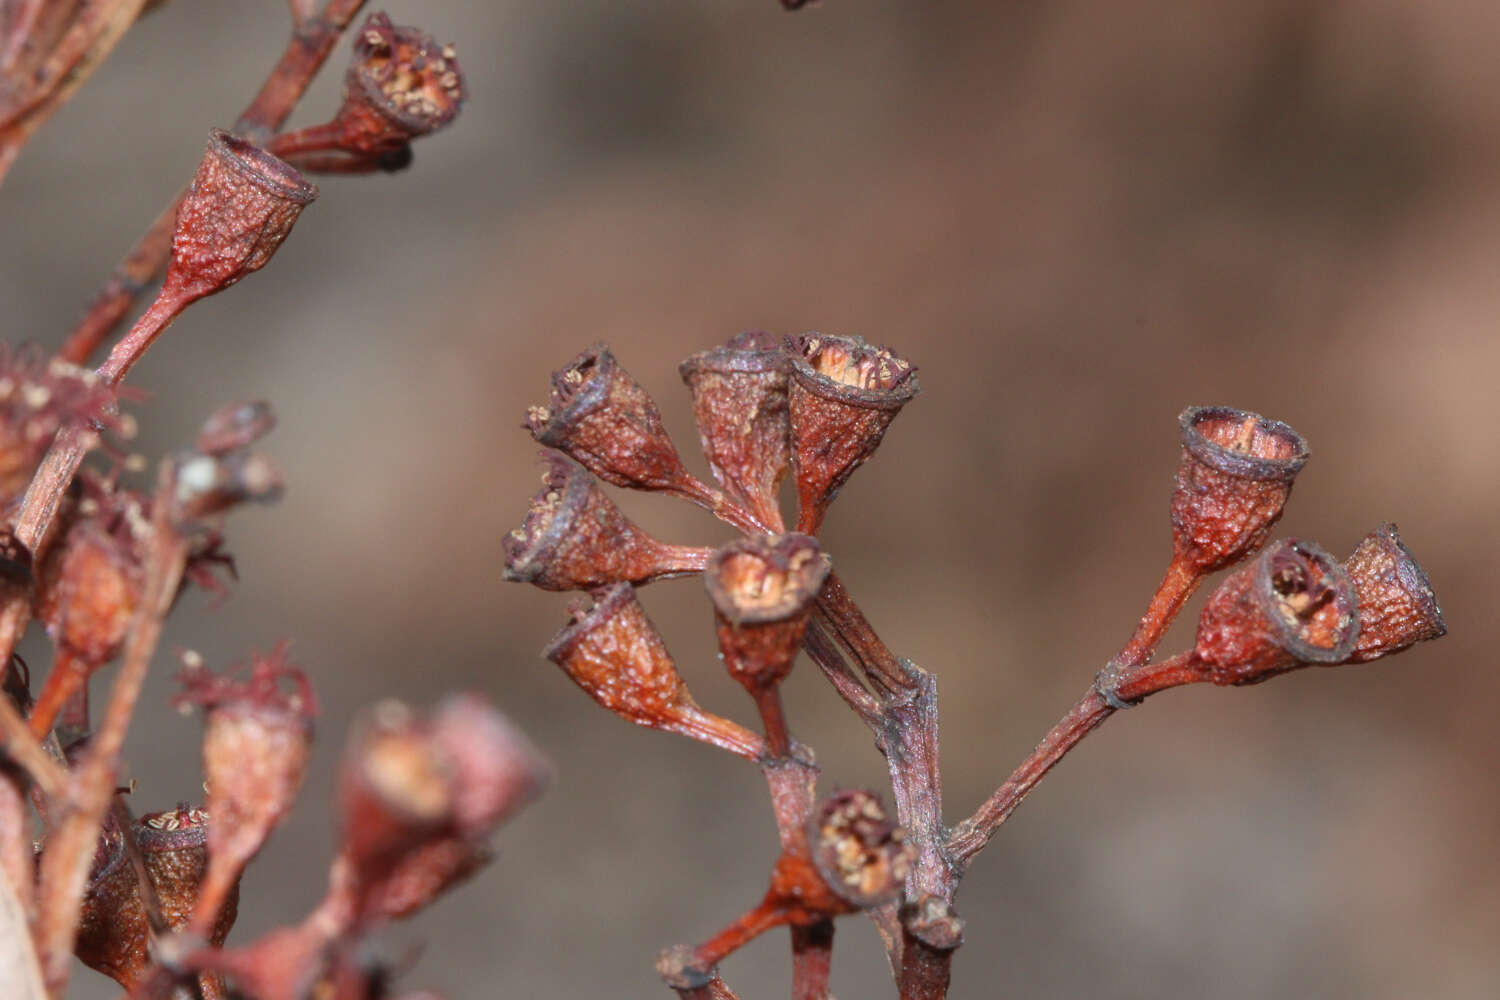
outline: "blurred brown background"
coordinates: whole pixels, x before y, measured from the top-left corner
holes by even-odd
[[[959,896],[971,943],[957,958],[954,996],[1035,998],[1492,997],[1500,974],[1500,797],[1494,621],[1499,440],[1493,425],[1500,290],[1500,6],[1475,0],[962,3],[835,0],[789,15],[772,0],[571,0],[549,3],[429,1],[390,8],[457,44],[473,96],[453,130],[419,144],[415,168],[398,176],[331,180],[270,268],[186,315],[138,370],[145,453],[172,448],[224,399],[269,397],[283,421],[270,443],[292,485],[280,507],[238,515],[231,532],[244,580],[219,611],[194,598],[168,635],[220,665],[290,634],[326,699],[323,737],[301,810],[251,872],[237,937],[302,914],[319,895],[330,846],[330,773],[350,714],[386,693],[427,702],[451,687],[480,687],[518,718],[558,765],[552,794],[502,835],[498,865],[387,942],[392,955],[427,946],[407,981],[449,996],[664,997],[651,965],[659,946],[703,938],[758,897],[776,845],[758,773],[687,741],[630,728],[594,707],[538,654],[565,616],[566,598],[500,583],[501,537],[522,518],[537,472],[521,413],[545,397],[548,371],[600,339],[656,394],[685,454],[702,470],[676,361],[743,328],[858,332],[915,360],[924,390],[834,508],[825,539],[849,584],[892,644],[942,676],[949,817],[962,817],[1037,740],[1127,634],[1165,564],[1177,414],[1186,403],[1225,402],[1288,420],[1314,448],[1283,525],[1343,553],[1380,520],[1397,520],[1445,602],[1450,638],[1370,668],[1302,672],[1257,689],[1174,692],[1112,722],[1068,759],[996,839]],[[191,172],[209,126],[228,123],[283,44],[284,5],[177,2],[144,20],[92,82],[37,138],[0,191],[0,293],[6,335],[56,345],[112,263]],[[129,750],[141,810],[195,795],[197,723],[166,712],[166,654]],[[793,727],[819,751],[829,783],[885,785],[869,740],[811,668],[791,680]],[[644,595],[702,702],[746,719],[744,697],[715,671],[708,603],[692,581]],[[840,927],[834,986],[843,998],[893,996],[871,927],[850,919]],[[786,940],[776,934],[728,962],[725,976],[748,998],[786,995]],[[627,498],[642,523],[676,541],[725,539],[706,517],[664,502]],[[295,121],[314,122],[336,104],[340,54]],[[85,973],[76,997],[114,995]]]

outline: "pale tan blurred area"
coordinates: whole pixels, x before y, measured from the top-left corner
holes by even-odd
[[[1314,450],[1283,525],[1342,554],[1379,521],[1396,520],[1440,593],[1452,633],[1445,641],[1365,668],[1304,671],[1255,689],[1174,691],[1109,723],[1062,765],[996,838],[959,895],[971,943],[956,957],[955,998],[1493,998],[1500,976],[1500,749],[1496,737],[1496,374],[1500,361],[1500,6],[1479,0],[954,3],[834,0],[788,15],[772,0],[561,0],[545,3],[431,1],[390,10],[457,43],[473,96],[453,130],[419,144],[414,168],[398,176],[329,180],[272,266],[186,315],[137,371],[144,451],[172,448],[221,400],[268,397],[283,421],[269,443],[292,484],[280,507],[238,514],[230,532],[244,579],[218,611],[195,599],[174,618],[168,638],[222,664],[289,634],[327,704],[318,759],[296,819],[278,834],[245,885],[238,939],[303,913],[319,895],[329,850],[332,770],[350,714],[384,694],[427,701],[456,686],[481,688],[515,716],[558,765],[547,799],[501,835],[498,865],[387,941],[392,957],[426,947],[405,981],[462,1000],[496,997],[666,997],[651,966],[658,947],[704,938],[758,897],[776,845],[759,775],[738,761],[607,717],[539,656],[569,599],[501,583],[501,544],[536,486],[535,448],[518,425],[557,365],[602,339],[657,397],[684,453],[703,471],[676,362],[745,328],[859,332],[918,363],[923,390],[834,508],[824,542],[886,639],[942,677],[948,816],[957,821],[1027,752],[1128,633],[1165,564],[1177,414],[1185,404],[1225,402],[1292,422]],[[55,345],[113,262],[190,172],[209,126],[227,124],[283,42],[285,5],[173,1],[146,21],[23,156],[0,194],[0,292],[7,334]],[[171,658],[164,654],[128,751],[143,810],[195,794],[197,724],[166,711]],[[871,741],[809,666],[788,691],[793,729],[820,752],[828,784],[885,784]],[[745,698],[716,672],[707,600],[691,580],[654,587],[644,595],[701,702],[745,720]],[[841,923],[833,986],[843,999],[894,996],[871,927]],[[725,976],[747,999],[787,995],[786,939],[776,934],[726,963]],[[628,509],[673,541],[726,539],[705,516],[650,498],[627,498]],[[336,70],[318,85],[296,120],[312,122],[336,101]],[[84,973],[76,997],[114,995]]]

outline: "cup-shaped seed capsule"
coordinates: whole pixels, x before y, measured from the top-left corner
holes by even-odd
[[[291,231],[302,210],[316,198],[318,191],[296,169],[242,137],[215,128],[191,185],[178,210],[170,263],[164,282],[164,295],[189,300],[223,290],[267,263]]]
[[[704,550],[663,544],[630,521],[600,488],[594,476],[577,463],[556,452],[546,452],[548,467],[541,490],[533,497],[525,522],[503,541],[507,580],[527,582],[548,590],[592,589],[623,581],[640,584],[701,571],[706,555]]]
[[[573,622],[562,630],[549,645],[545,655],[559,666],[600,705],[635,724],[690,736],[754,760],[765,750],[761,738],[732,722],[703,711],[692,698],[660,636],[635,597],[632,586],[623,582],[603,592],[592,609],[580,603],[572,608]]]
[[[606,346],[594,345],[552,376],[553,391],[547,406],[533,406],[528,412],[527,425],[539,443],[565,452],[604,481],[616,486],[653,491],[680,488],[690,480],[678,453],[665,430],[655,400],[620,366]]]
[[[833,499],[852,474],[877,449],[889,424],[919,389],[913,365],[888,350],[855,338],[810,333],[786,338],[791,363],[789,393],[792,450],[791,459],[798,490],[798,531],[815,535]]]
[[[1307,446],[1299,434],[1283,423],[1230,407],[1189,407],[1180,417],[1183,451],[1171,505],[1175,554],[1203,574],[1234,564],[1259,548],[1282,513],[1296,476],[1308,458]]]
[[[810,819],[808,837],[814,863],[828,886],[853,909],[864,909],[890,901],[901,893],[913,862],[914,853],[903,832],[887,815],[878,797],[866,791],[840,791],[825,800]]]
[[[1266,548],[1252,563],[1228,577],[1209,598],[1200,618],[1195,656],[1215,684],[1250,684],[1302,665],[1336,665],[1350,660],[1360,629],[1358,594],[1346,572],[1325,550],[1311,542],[1288,538]]]
[[[714,474],[727,493],[749,509],[762,524],[778,530],[782,523],[776,495],[790,463],[790,433],[787,388],[789,360],[771,335],[757,332],[737,335],[728,345],[697,353],[683,361],[678,370],[693,395],[694,413],[705,454]]]
[[[464,81],[453,47],[438,44],[431,36],[414,27],[393,25],[386,13],[374,13],[354,37],[354,59],[345,78],[345,101],[336,118],[342,129],[346,151],[364,154],[381,154],[404,146],[408,141],[444,127],[456,117],[467,96]]]
[[[754,536],[733,541],[713,553],[704,572],[705,585],[714,605],[719,644],[728,671],[751,691],[780,682],[790,670],[801,643],[818,594],[830,570],[830,561],[810,535],[791,534],[775,536]]]
[[[1351,661],[1364,662],[1403,650],[1418,642],[1443,636],[1448,632],[1442,612],[1425,572],[1400,537],[1394,524],[1387,523],[1378,527],[1364,539],[1343,566],[1359,594],[1360,632]]]
[[[147,943],[151,934],[146,909],[140,895],[135,870],[128,856],[121,831],[112,818],[106,820],[80,914],[75,953],[86,965],[112,978],[124,988],[134,989],[153,962]],[[176,809],[144,815],[131,828],[163,917],[170,928],[178,931],[189,923],[207,865],[208,814],[203,809],[182,805]],[[236,918],[238,887],[230,894],[209,935],[209,944],[222,945]],[[204,1000],[218,1000],[226,995],[220,975],[206,972],[199,977]]]

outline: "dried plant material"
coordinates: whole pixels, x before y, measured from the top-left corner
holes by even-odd
[[[629,520],[603,492],[592,475],[579,464],[556,452],[543,452],[548,467],[542,478],[543,488],[533,498],[525,522],[504,539],[505,579],[530,583],[547,590],[587,590],[623,580],[639,585],[702,571],[708,551],[665,544],[652,537]]]
[[[885,348],[866,343],[863,339],[811,333],[786,338],[791,361],[789,395],[792,449],[791,458],[798,491],[797,531],[816,535],[830,504],[857,468],[874,454],[891,422],[920,389],[913,365]]]
[[[1439,638],[1447,633],[1446,621],[1425,572],[1400,537],[1394,524],[1386,523],[1372,531],[1342,566],[1358,593],[1360,633],[1351,658],[1352,662],[1364,662],[1401,651],[1418,642]]]

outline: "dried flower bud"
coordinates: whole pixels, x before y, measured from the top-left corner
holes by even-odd
[[[1394,524],[1386,523],[1373,530],[1359,545],[1343,566],[1358,592],[1360,631],[1350,662],[1364,662],[1403,650],[1420,641],[1442,637],[1447,631],[1443,615],[1425,572],[1401,539]]]
[[[888,818],[878,796],[866,791],[841,791],[830,796],[815,812],[809,823],[808,836],[814,863],[831,890],[851,908],[864,909],[890,901],[900,895],[914,859],[914,853],[902,830]]]
[[[603,591],[592,610],[577,604],[572,608],[573,622],[558,633],[544,652],[598,703],[628,721],[644,726],[688,735],[754,760],[764,749],[760,738],[734,723],[702,711],[691,697],[661,638],[636,599],[631,585],[622,583]]]
[[[483,866],[491,857],[485,842],[495,827],[534,799],[545,785],[549,771],[524,736],[477,696],[449,698],[426,720],[398,702],[383,702],[353,738],[341,772],[342,856],[349,862],[359,900],[355,907],[361,921],[397,919],[411,914]]]
[[[341,853],[351,861],[355,878],[362,887],[380,882],[404,854],[448,827],[454,807],[453,763],[432,737],[430,723],[400,701],[386,700],[375,706],[363,723],[352,729],[340,772]]]
[[[1309,457],[1306,443],[1290,426],[1249,412],[1228,407],[1190,407],[1180,416],[1183,450],[1172,501],[1175,555],[1191,563],[1202,574],[1233,565],[1259,548],[1282,513],[1295,477]]]
[[[786,338],[791,360],[789,395],[793,467],[798,489],[798,531],[815,535],[831,502],[856,469],[874,453],[891,421],[919,390],[913,365],[884,348],[868,344],[862,339],[810,333]]]
[[[745,537],[721,547],[713,554],[704,572],[705,585],[715,608],[719,643],[728,671],[749,690],[779,683],[791,669],[818,594],[830,570],[830,561],[815,539],[805,534]]]
[[[134,989],[152,962],[148,949],[149,921],[137,879],[120,831],[113,819],[107,817],[81,911],[75,953],[87,966],[109,976],[126,989]],[[208,817],[204,810],[182,806],[177,809],[143,816],[131,829],[165,922],[173,930],[183,929],[189,922],[206,868]],[[222,944],[236,919],[238,894],[236,885],[212,930],[208,941],[215,946]],[[199,978],[204,1000],[216,1000],[226,995],[220,976],[208,972]]]
[[[550,769],[523,733],[477,694],[449,696],[432,712],[432,738],[451,761],[455,787],[453,825],[461,837],[483,838],[538,797],[550,780]]]
[[[280,498],[285,481],[278,467],[267,456],[236,452],[221,456],[187,453],[177,459],[173,499],[175,507],[174,522],[185,525],[222,514],[235,505],[245,502],[270,503]]]
[[[1287,539],[1266,548],[1254,562],[1228,577],[1210,596],[1200,618],[1194,658],[1215,684],[1254,684],[1287,670],[1310,664],[1333,665],[1349,660],[1361,629],[1356,589],[1340,565],[1322,548],[1308,541]]]
[[[386,13],[373,13],[354,38],[354,59],[345,80],[345,102],[335,119],[343,128],[346,151],[364,154],[381,154],[403,147],[410,140],[444,127],[455,118],[466,98],[463,77],[452,46],[441,46],[429,35],[413,27],[393,25]]]
[[[309,754],[317,702],[304,672],[289,663],[286,644],[281,642],[268,656],[254,655],[244,677],[216,676],[200,666],[182,671],[183,691],[173,701],[181,709],[199,705],[206,711],[203,758],[208,790],[207,808],[213,819],[209,829],[210,864],[204,898],[211,899],[225,892],[287,814],[300,787]],[[203,921],[210,916],[200,912],[197,919]]]
[[[128,531],[109,533],[96,518],[76,518],[59,544],[55,545],[45,561],[37,598],[37,612],[58,652],[31,717],[32,732],[40,738],[49,732],[67,703],[84,689],[90,676],[119,654],[144,592],[144,571],[139,548]]]
[[[729,494],[749,509],[764,526],[780,529],[782,521],[776,495],[790,463],[790,436],[787,388],[789,360],[769,333],[739,333],[728,345],[692,355],[681,363],[679,372],[693,394],[694,412],[704,450],[714,475]]]
[[[213,413],[201,427],[195,443],[196,451],[212,457],[222,457],[247,448],[275,428],[276,419],[270,404],[263,401],[229,403]]]
[[[56,644],[91,667],[101,666],[118,654],[142,595],[143,571],[139,553],[131,542],[107,531],[94,518],[77,519],[45,563],[38,594],[37,614]]]
[[[618,363],[605,345],[594,345],[552,377],[553,391],[549,405],[531,407],[526,424],[538,442],[565,452],[602,479],[612,485],[645,490],[679,490],[691,480],[663,426],[659,411],[650,396]]]
[[[171,260],[164,282],[164,295],[188,301],[221,291],[267,263],[290,232],[301,211],[317,197],[317,189],[288,164],[241,137],[214,128],[195,177],[178,210]]]
[[[505,538],[506,579],[530,583],[547,590],[591,589],[623,581],[640,584],[701,571],[707,550],[666,545],[651,536],[631,522],[601,490],[593,476],[579,464],[555,452],[545,452],[549,467],[543,477],[544,488],[533,498],[525,523]]]

